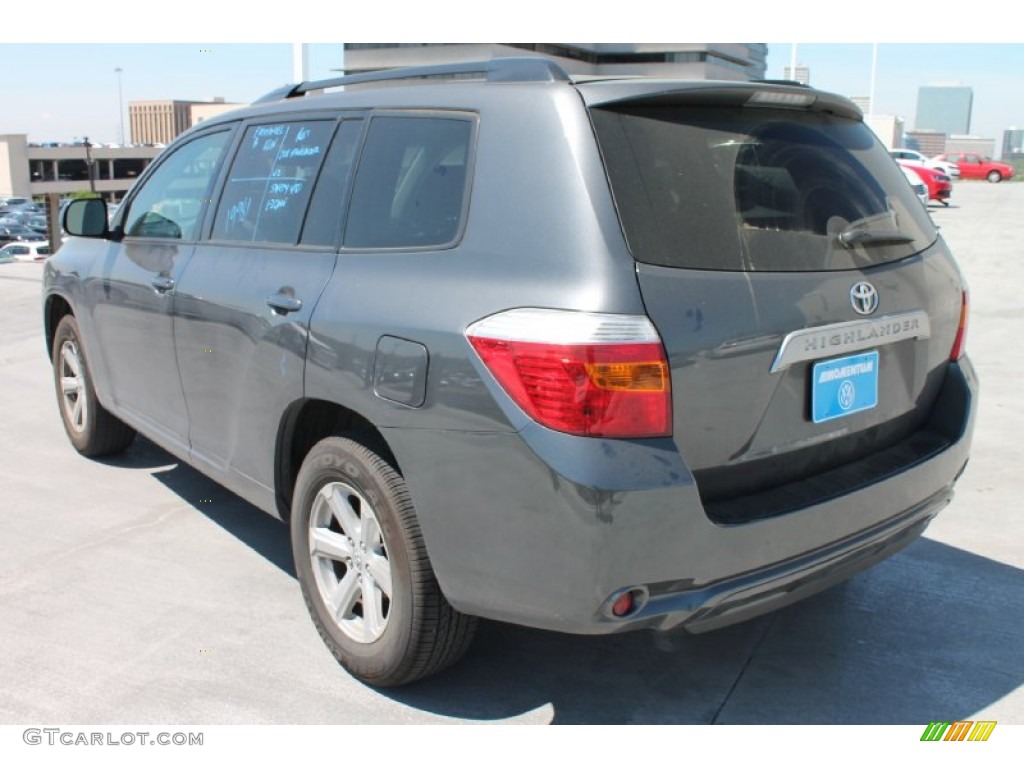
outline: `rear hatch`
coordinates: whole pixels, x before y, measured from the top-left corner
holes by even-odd
[[[587,102],[646,308],[666,347],[672,375],[674,437],[695,477],[710,518],[721,523],[741,523],[801,508],[893,474],[945,448],[949,439],[931,426],[931,413],[943,382],[961,313],[962,283],[957,268],[902,173],[847,100],[803,88],[726,84],[691,87],[595,83],[579,87]]]

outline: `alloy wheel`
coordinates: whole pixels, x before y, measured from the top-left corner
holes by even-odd
[[[70,338],[63,342],[60,352],[60,376],[61,402],[67,422],[76,433],[82,433],[88,422],[88,400],[85,393],[85,369],[77,343]]]
[[[379,521],[372,506],[362,493],[342,481],[325,484],[316,495],[309,519],[309,551],[316,585],[323,603],[342,632],[356,642],[371,643],[380,638],[388,624],[392,591],[392,573]]]

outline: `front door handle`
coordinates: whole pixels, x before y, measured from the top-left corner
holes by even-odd
[[[266,303],[275,313],[284,315],[302,309],[302,300],[283,293],[278,293],[268,297]]]
[[[165,294],[174,288],[175,282],[172,278],[162,275],[158,275],[150,281],[152,286],[159,294]]]

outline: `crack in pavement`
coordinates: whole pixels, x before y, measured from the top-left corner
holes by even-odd
[[[778,613],[773,613],[766,625],[761,635],[752,647],[751,651],[740,670],[736,678],[724,697],[708,724],[712,725],[716,724],[724,708],[732,696],[760,648],[777,621],[778,617]]]
[[[116,529],[100,538],[84,542],[54,554],[41,563],[7,578],[0,578],[0,592],[12,593],[22,583],[39,573],[46,570],[56,563],[83,551],[94,549],[114,540],[139,531],[159,526],[169,517],[177,512],[196,509],[191,505],[179,505],[161,514],[155,519],[144,523],[131,525]]]

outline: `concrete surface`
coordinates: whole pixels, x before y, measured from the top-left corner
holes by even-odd
[[[1024,487],[1021,436],[1024,432],[1024,360],[1016,344],[1024,335],[1024,240],[1017,225],[1024,207],[1024,183],[957,183],[951,208],[931,208],[973,288],[968,348],[982,380],[981,409],[973,457],[954,502],[920,540],[898,556],[845,584],[777,614],[704,636],[642,633],[608,638],[572,637],[487,623],[464,663],[438,677],[399,691],[379,693],[352,680],[324,649],[305,611],[293,574],[285,528],[142,439],[116,461],[88,461],[74,453],[61,428],[41,333],[38,264],[0,265],[0,636],[0,723],[165,724],[518,722],[523,723],[925,723],[937,719],[985,719],[1024,724],[1024,513],[1018,499]]]

